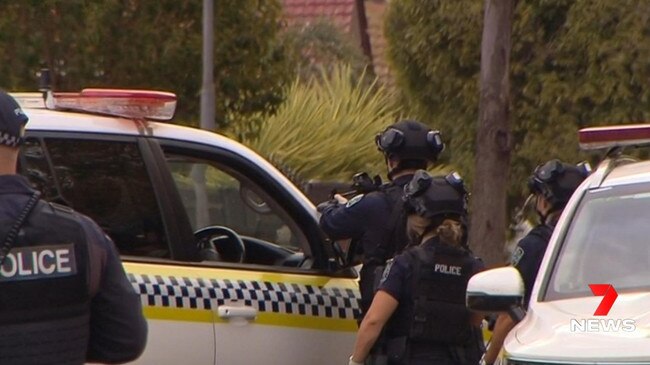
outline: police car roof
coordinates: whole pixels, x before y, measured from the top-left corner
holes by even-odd
[[[600,185],[600,187],[607,187],[623,185],[646,182],[650,182],[650,161],[641,161],[639,162],[628,163],[616,167],[610,172],[607,175],[604,181]]]
[[[138,122],[127,118],[99,115],[73,111],[58,111],[45,108],[42,98],[41,93],[11,93],[19,103],[29,118],[26,128],[29,131],[51,131],[119,135],[155,137],[165,139],[187,141],[230,151],[249,160],[264,170],[288,189],[292,191],[292,195],[300,198],[301,204],[316,216],[316,211],[313,204],[290,180],[267,161],[249,148],[233,140],[219,134],[195,128],[160,122]],[[141,128],[144,124],[148,128]]]

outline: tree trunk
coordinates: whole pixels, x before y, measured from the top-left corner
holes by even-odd
[[[485,0],[484,25],[482,39],[480,85],[479,121],[477,132],[476,167],[471,202],[471,218],[470,243],[477,255],[483,258],[487,266],[498,266],[504,262],[503,251],[507,224],[506,213],[506,206],[510,156],[510,149],[509,108],[510,104],[509,87],[509,64],[511,44],[512,21],[514,9],[514,0]]]

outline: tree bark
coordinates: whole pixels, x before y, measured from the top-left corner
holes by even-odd
[[[511,46],[512,20],[514,9],[514,0],[485,0],[484,25],[483,29],[481,53],[479,122],[477,130],[475,167],[475,174],[471,202],[471,214],[470,244],[475,250],[477,255],[483,258],[487,266],[498,266],[504,262],[503,251],[507,224],[506,203],[511,146],[509,119],[510,96],[509,91],[509,65]]]

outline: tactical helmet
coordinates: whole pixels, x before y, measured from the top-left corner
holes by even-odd
[[[375,138],[375,142],[379,150],[388,157],[396,157],[402,160],[427,160],[432,162],[436,161],[438,156],[443,150],[445,146],[443,142],[439,131],[433,130],[424,124],[414,120],[404,120],[391,125],[382,132],[377,134]]]
[[[468,195],[462,179],[458,173],[454,172],[446,176],[437,176],[433,177],[424,170],[417,170],[412,179],[404,188],[403,198],[406,206],[406,210],[408,214],[415,214],[429,219],[449,217],[464,218],[467,213],[467,199]]]
[[[586,161],[576,165],[561,162],[560,160],[555,159],[537,167],[529,179],[528,185],[531,193],[543,196],[551,205],[555,209],[559,209],[564,207],[576,189],[591,172],[590,166]]]
[[[0,90],[0,145],[11,147],[17,147],[23,143],[24,139],[24,127],[28,120],[28,118],[23,111],[15,99],[10,95],[4,91]]]

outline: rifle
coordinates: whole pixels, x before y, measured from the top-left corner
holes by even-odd
[[[379,189],[382,184],[381,178],[377,175],[372,178],[365,172],[360,172],[353,175],[352,179],[351,190],[339,193],[334,188],[330,195],[329,200],[316,206],[319,212],[332,204],[337,204],[337,199],[333,198],[337,193],[347,199],[359,194],[365,194]],[[346,250],[345,251],[337,241],[333,242],[333,247],[343,267],[353,265],[355,255],[357,251],[358,242],[355,240],[351,240]]]
[[[334,189],[331,194],[331,199],[336,194],[342,195],[342,196],[347,198],[355,195],[362,194],[366,194],[378,190],[382,183],[381,177],[379,175],[375,175],[372,179],[366,172],[360,172],[353,175],[352,179],[351,190],[346,192],[338,192]]]

